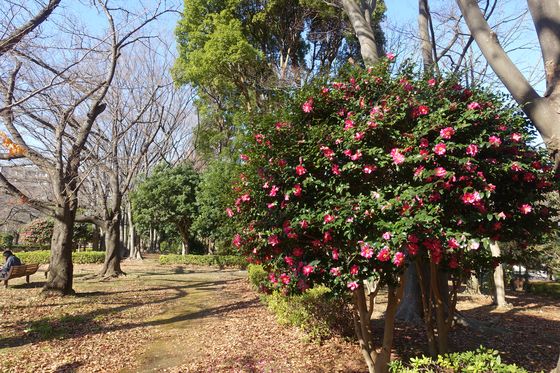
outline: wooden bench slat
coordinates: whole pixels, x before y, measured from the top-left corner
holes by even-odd
[[[29,276],[37,272],[39,264],[30,264],[28,265],[12,266],[9,271],[5,278],[1,278],[4,282],[5,287],[9,286],[8,285],[8,280],[19,277],[26,277],[26,280],[29,284]]]

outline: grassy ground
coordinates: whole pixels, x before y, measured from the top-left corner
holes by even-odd
[[[246,284],[245,272],[204,267],[162,266],[153,258],[138,264],[124,264],[128,276],[106,282],[88,279],[100,267],[88,265],[76,265],[75,287],[78,296],[44,298],[39,294],[44,278],[39,274],[32,276],[32,284],[27,285],[23,279],[10,280],[10,287],[0,291],[0,372],[231,372],[365,372],[366,368],[355,343],[336,338],[326,341],[321,345],[304,342],[302,333],[295,329],[279,325]],[[454,331],[451,341],[453,349],[474,349],[481,344],[501,351],[505,361],[517,363],[533,371],[549,370],[554,366],[560,350],[557,342],[560,338],[560,306],[557,299],[521,294],[513,294],[507,298],[516,307],[500,311],[493,310],[488,297],[461,297],[459,307],[465,316],[485,322],[488,327],[480,330],[461,327]],[[397,323],[395,339],[396,355],[404,357],[423,353],[424,337],[421,327]],[[381,310],[383,301],[376,306]]]

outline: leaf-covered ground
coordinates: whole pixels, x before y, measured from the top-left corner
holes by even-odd
[[[321,344],[305,342],[302,333],[296,329],[279,325],[245,282],[245,272],[198,267],[161,266],[153,259],[140,264],[126,263],[123,268],[129,275],[112,281],[102,282],[89,278],[99,267],[76,265],[75,289],[79,295],[70,297],[44,297],[40,295],[40,287],[44,281],[40,274],[32,276],[32,284],[27,286],[22,279],[11,280],[9,289],[0,289],[0,372],[305,372],[365,372],[366,368],[356,344],[336,337]],[[475,348],[482,344],[500,350],[507,362],[515,362],[533,371],[553,369],[560,350],[560,305],[553,298],[531,297],[524,294],[507,299],[516,307],[503,311],[494,311],[487,297],[462,297],[458,305],[465,316],[484,322],[484,328],[459,328],[454,332],[451,343],[455,349]],[[411,356],[422,352],[424,337],[420,328],[399,323],[396,332],[396,353],[400,356]]]

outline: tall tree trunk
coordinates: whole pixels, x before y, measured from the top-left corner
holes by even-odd
[[[380,57],[378,53],[378,47],[373,29],[371,23],[371,17],[376,5],[376,1],[374,0],[365,1],[349,0],[344,0],[342,1],[345,12],[348,16],[360,45],[360,53],[366,65],[373,65]]]
[[[120,248],[120,219],[107,220],[105,224],[105,244],[106,248],[105,255],[105,260],[102,268],[98,275],[102,277],[117,277],[126,273],[121,270],[120,261],[121,263]]]
[[[129,259],[136,260],[143,260],[140,249],[140,244],[137,237],[133,221],[131,205],[130,201],[128,201],[126,210],[127,214],[128,228],[128,241]]]
[[[423,321],[422,306],[421,295],[417,270],[415,265],[409,265],[405,272],[405,285],[403,299],[398,308],[396,318],[403,321],[415,324],[421,324]]]
[[[481,294],[480,289],[480,284],[477,277],[476,273],[471,273],[469,277],[467,278],[466,285],[465,293],[473,295],[479,295]]]
[[[429,11],[428,0],[419,0],[419,15],[418,19],[419,27],[419,31],[421,42],[422,57],[424,65],[424,71],[433,73],[434,67],[433,49],[431,41],[429,24],[430,22],[430,15]]]
[[[185,224],[178,224],[177,227],[181,237],[182,241],[182,255],[188,255],[190,250],[190,238],[189,229],[187,225]]]
[[[51,253],[48,277],[47,281],[43,288],[43,292],[54,292],[64,295],[73,294],[73,266],[72,259],[73,237],[73,230],[76,212],[75,207],[74,209],[66,206],[61,209],[57,214],[53,229],[53,235],[51,241]]]
[[[503,307],[508,307],[509,305],[506,300],[505,295],[505,290],[504,273],[502,264],[500,262],[494,269],[493,275],[494,293],[494,304],[496,304],[498,308]],[[490,249],[493,257],[500,257],[501,253],[497,240],[490,243]]]
[[[92,242],[92,249],[93,251],[97,251],[99,250],[100,242],[100,233],[99,228],[95,225],[93,225]]]

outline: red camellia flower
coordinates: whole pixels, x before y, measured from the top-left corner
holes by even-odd
[[[390,260],[391,258],[390,251],[388,247],[383,247],[385,248],[381,249],[377,255],[377,259],[382,262],[385,262]]]
[[[307,173],[307,172],[306,168],[302,165],[301,164],[297,166],[296,167],[296,174],[299,176],[301,176]]]
[[[303,267],[302,272],[305,276],[309,276],[314,270],[314,267],[310,265],[307,265]]]
[[[301,196],[302,192],[302,188],[300,184],[296,184],[294,187],[294,196],[298,197]]]
[[[331,169],[333,173],[333,174],[338,175],[342,174],[341,173],[339,167],[339,165],[335,164],[333,165],[332,165]]]
[[[400,267],[404,262],[405,256],[402,252],[396,252],[394,256],[392,261],[393,263],[396,267]]]
[[[481,196],[479,192],[476,191],[472,193],[464,193],[462,197],[461,198],[464,204],[474,204],[479,201],[480,201],[482,197]]]
[[[435,176],[442,178],[443,176],[444,178],[447,173],[447,171],[442,167],[437,167],[435,170]]]
[[[232,242],[234,246],[239,248],[241,246],[241,242],[242,240],[240,235],[238,234],[236,234],[233,239]]]
[[[489,143],[494,146],[497,147],[499,147],[501,145],[502,141],[498,136],[493,135],[489,137]]]
[[[330,223],[335,220],[335,216],[329,214],[325,214],[327,215],[324,215],[324,223],[326,224]]]
[[[472,102],[468,104],[467,107],[470,110],[477,110],[481,109],[481,105],[477,102]]]
[[[374,165],[365,165],[363,168],[363,172],[367,174],[370,174],[376,170],[378,168]]]
[[[355,275],[357,275],[359,271],[359,267],[357,265],[353,265],[350,270],[350,274]]]
[[[510,137],[512,141],[517,142],[518,142],[522,139],[522,135],[518,133],[512,133]]]
[[[279,239],[277,235],[271,235],[268,239],[268,243],[273,247],[279,244],[280,243]]]

